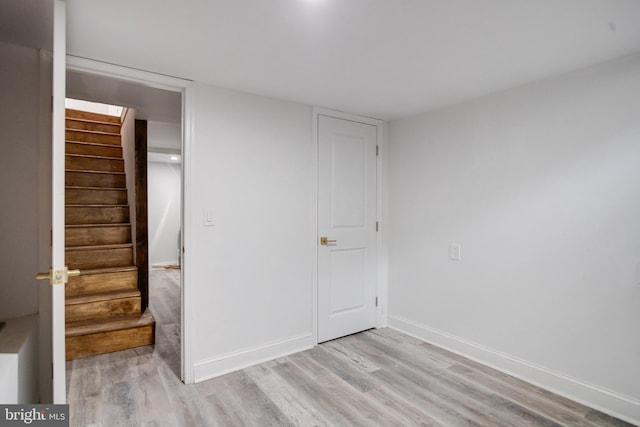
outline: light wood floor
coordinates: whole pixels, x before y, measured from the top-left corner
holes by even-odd
[[[628,424],[489,368],[389,329],[372,330],[319,345],[313,349],[194,385],[184,385],[179,380],[179,271],[152,271],[150,290],[152,310],[157,322],[156,348],[147,347],[72,361],[67,364],[68,390],[72,426],[393,426],[624,426]]]

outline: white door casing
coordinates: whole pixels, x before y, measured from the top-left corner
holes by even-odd
[[[378,129],[375,125],[321,115],[317,115],[318,149],[318,284],[318,343],[365,330],[376,326],[376,303],[378,251],[377,244],[377,161],[376,157]],[[330,240],[327,244],[320,243],[321,236]]]
[[[191,159],[194,134],[195,96],[196,86],[194,82],[188,80],[122,66],[69,55],[67,59],[67,69],[76,72],[105,77],[109,79],[120,80],[138,85],[182,93],[182,160],[181,193],[182,197],[181,206],[181,279],[180,288],[182,293],[181,298],[181,379],[186,383],[193,383],[195,378],[192,358],[191,343],[192,338],[191,307],[191,288],[189,276],[191,261],[191,254],[186,248],[190,248],[192,225],[190,221],[191,194],[189,190],[191,186]]]

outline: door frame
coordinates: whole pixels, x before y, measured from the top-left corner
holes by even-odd
[[[67,70],[96,75],[149,87],[182,93],[182,141],[181,212],[181,284],[181,380],[188,384],[194,382],[193,358],[191,349],[192,337],[192,324],[190,315],[192,311],[191,296],[191,288],[189,284],[189,268],[191,264],[191,254],[184,248],[189,248],[191,243],[191,197],[190,192],[186,191],[191,185],[191,173],[192,155],[194,143],[195,95],[195,83],[189,80],[158,74],[151,72],[69,55],[67,55]]]
[[[376,191],[377,201],[376,212],[379,229],[377,236],[377,273],[376,294],[378,298],[375,327],[380,328],[387,326],[386,316],[387,310],[387,261],[384,236],[385,200],[385,187],[384,168],[386,148],[386,124],[383,120],[319,107],[312,107],[312,134],[314,183],[313,194],[313,222],[314,249],[312,299],[312,331],[314,343],[318,344],[318,271],[319,236],[318,232],[319,184],[319,129],[318,122],[320,116],[324,116],[376,126],[378,153],[376,160]]]

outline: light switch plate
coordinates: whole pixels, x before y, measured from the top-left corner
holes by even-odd
[[[203,225],[206,226],[215,226],[215,215],[214,211],[210,210],[205,210],[204,213],[203,218],[204,220]]]

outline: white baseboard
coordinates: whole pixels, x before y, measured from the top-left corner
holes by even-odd
[[[402,317],[388,314],[387,319],[389,327],[419,339],[496,369],[550,391],[633,424],[640,425],[640,401],[635,399],[540,366],[447,333],[418,323]]]
[[[310,333],[284,339],[234,352],[228,353],[217,357],[199,361],[194,364],[194,378],[196,383],[216,377],[251,366],[312,348],[315,344],[313,337]]]

